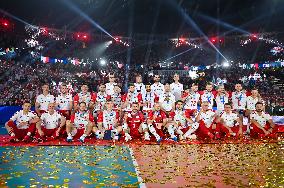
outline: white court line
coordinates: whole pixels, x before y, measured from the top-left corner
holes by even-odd
[[[134,154],[133,149],[129,146],[128,146],[130,153],[130,154],[132,158],[133,164],[135,168],[136,175],[139,183],[139,187],[142,188],[146,188],[146,184],[142,182],[144,181],[143,180],[141,176],[140,177],[140,172],[138,164],[134,156]]]

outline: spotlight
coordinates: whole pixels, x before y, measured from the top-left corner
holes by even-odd
[[[217,42],[217,38],[215,37],[213,37],[209,40],[213,43],[216,43]]]
[[[6,22],[3,23],[4,26],[8,26],[9,24]]]
[[[105,64],[106,66],[106,60],[102,59],[100,61],[100,65],[104,66]]]
[[[229,67],[230,65],[228,61],[225,61],[222,63],[223,67]]]

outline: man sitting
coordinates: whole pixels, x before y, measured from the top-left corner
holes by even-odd
[[[5,125],[6,128],[11,137],[9,142],[17,142],[21,140],[26,142],[30,141],[31,136],[34,135],[36,128],[36,124],[39,120],[39,119],[35,112],[31,111],[30,112],[31,107],[31,103],[27,101],[25,102],[24,102],[22,106],[22,110],[19,111],[15,113]]]

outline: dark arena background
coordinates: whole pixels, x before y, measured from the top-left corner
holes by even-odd
[[[0,187],[41,187],[54,188],[67,187],[76,188],[99,187],[164,187],[168,188],[181,187],[270,187],[284,188],[284,180],[284,4],[282,0],[127,0],[0,0]]]

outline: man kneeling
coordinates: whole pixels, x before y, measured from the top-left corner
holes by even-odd
[[[194,123],[192,119],[190,118],[190,114],[185,112],[188,112],[184,110],[183,109],[183,102],[180,100],[176,102],[176,109],[175,111],[170,113],[169,120],[168,125],[167,123],[168,132],[173,140],[177,140],[175,133],[179,134],[179,140],[187,139],[196,139],[196,135],[194,133],[198,128],[198,123]]]
[[[227,103],[224,106],[224,112],[222,112],[220,118],[221,118],[220,123],[220,130],[221,134],[225,134],[227,136],[225,137],[236,136],[242,136],[243,131],[242,130],[242,123],[240,119],[237,114],[232,112],[232,108],[231,104]]]
[[[250,130],[251,137],[257,138],[272,137],[272,138],[276,137],[277,128],[276,130],[275,127],[275,126],[272,120],[272,117],[268,114],[263,111],[264,107],[263,103],[259,102],[257,102],[256,105],[256,111],[252,112],[250,117],[251,127],[250,125],[251,132]]]
[[[126,112],[124,116],[124,123],[122,127],[125,133],[125,139],[126,143],[128,141],[133,139],[131,138],[140,138],[142,137],[142,133],[144,133],[144,140],[150,140],[150,134],[149,136],[148,128],[147,124],[144,123],[144,117],[142,112],[140,111],[139,110],[139,103],[135,102],[133,103],[132,104],[132,111],[128,113]]]
[[[80,102],[79,107],[79,111],[72,115],[71,116],[70,121],[67,121],[66,124],[66,131],[68,136],[67,137],[67,142],[71,142],[73,141],[73,137],[80,137],[79,140],[80,142],[84,143],[86,137],[89,136],[92,130],[94,123],[94,119],[92,115],[88,110],[87,112],[87,106],[85,102]]]
[[[30,141],[31,136],[34,134],[36,128],[36,124],[39,120],[39,119],[35,112],[31,111],[30,112],[31,106],[30,102],[25,102],[22,106],[22,110],[19,111],[15,113],[5,125],[6,128],[11,137],[9,142],[17,142],[21,140],[25,141],[26,142]]]
[[[94,127],[93,130],[93,131],[98,139],[111,140],[118,140],[121,132],[122,131],[122,127],[120,126],[119,125],[120,116],[118,111],[114,111],[113,108],[114,105],[112,101],[111,100],[107,100],[105,105],[106,109],[106,110],[101,111],[98,115],[98,121],[97,119],[98,128]]]
[[[36,125],[37,130],[36,133],[35,137],[35,141],[39,142],[43,142],[45,140],[49,138],[52,139],[58,138],[59,137],[63,127],[65,124],[66,120],[64,116],[55,111],[55,105],[54,103],[50,103],[48,106],[48,112],[43,113],[41,116],[40,120]]]

